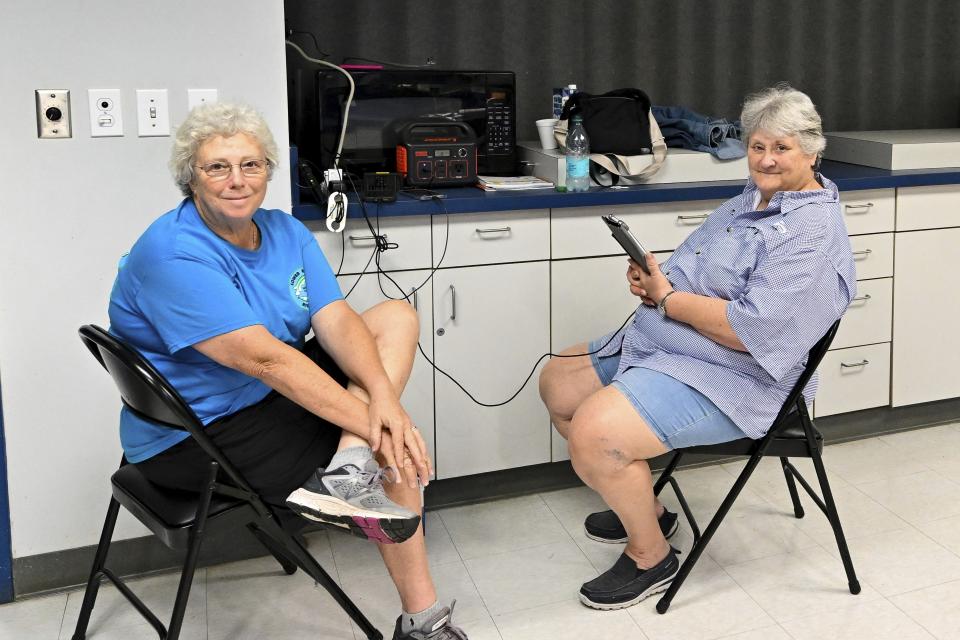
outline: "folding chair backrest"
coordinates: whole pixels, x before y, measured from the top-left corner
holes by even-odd
[[[228,475],[236,486],[247,491],[252,491],[239,473],[203,431],[203,424],[186,402],[161,374],[138,352],[120,339],[96,325],[84,325],[79,330],[79,335],[87,347],[111,376],[120,392],[124,405],[137,414],[149,420],[171,428],[188,431],[201,447]]]
[[[803,391],[828,350],[840,325],[840,319],[838,319],[825,334],[809,351],[806,366],[792,389],[773,424],[770,431],[775,431],[779,426],[784,418],[793,410]]]
[[[202,424],[186,403],[159,372],[142,356],[123,342],[103,329],[95,325],[86,325],[80,328],[79,333],[83,342],[112,377],[126,406],[144,418],[171,428],[189,431],[202,428]]]

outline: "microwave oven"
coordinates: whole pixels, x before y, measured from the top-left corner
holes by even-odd
[[[516,114],[515,73],[506,71],[448,71],[428,69],[377,69],[373,70],[350,70],[355,86],[340,162],[342,168],[360,175],[373,171],[396,171],[396,149],[399,133],[408,122],[428,120],[468,123],[476,137],[477,165],[479,175],[510,175],[516,172],[515,132]],[[289,75],[290,142],[297,146],[299,155],[324,169],[332,167],[342,125],[349,86],[343,74],[332,69],[316,70],[298,69]]]

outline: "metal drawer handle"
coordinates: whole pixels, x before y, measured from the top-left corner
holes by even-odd
[[[691,221],[696,221],[701,224],[708,216],[710,214],[698,214],[696,215],[683,215],[677,216],[677,222],[683,224],[687,224]]]
[[[377,237],[372,235],[360,236],[349,235],[348,238],[352,241],[375,241]],[[382,233],[381,237],[386,241],[387,239],[387,235]]]
[[[452,311],[450,319],[456,321],[456,293],[454,285],[450,285],[450,289],[452,297]]]
[[[861,204],[855,204],[851,205],[849,204],[845,205],[845,210],[855,210],[853,209],[861,210],[865,213],[875,205],[871,202]]]
[[[412,290],[413,302],[413,306],[416,312],[417,310],[418,312],[418,292],[416,287],[415,286]]]
[[[852,254],[854,256],[867,256],[873,253],[871,249],[863,249],[865,250],[853,251]]]
[[[478,228],[474,230],[479,234],[498,233],[510,233],[512,228],[508,226],[501,228],[482,229]]]
[[[865,295],[855,297],[851,301],[851,303],[861,301],[867,301],[871,299],[871,295],[869,294],[863,294]]]
[[[849,364],[841,361],[840,366],[843,368],[853,368],[867,366],[869,362],[866,358],[861,361],[856,363],[851,363]]]

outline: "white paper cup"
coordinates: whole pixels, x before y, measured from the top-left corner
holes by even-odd
[[[536,124],[542,148],[545,149],[553,149],[559,147],[554,135],[554,128],[558,121],[557,119],[551,118],[546,119],[541,119],[536,121]]]

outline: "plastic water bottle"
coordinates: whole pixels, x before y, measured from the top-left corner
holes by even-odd
[[[576,115],[571,118],[572,124],[567,134],[565,148],[566,170],[566,192],[584,192],[588,190],[590,185],[589,166],[589,140],[580,115]]]

